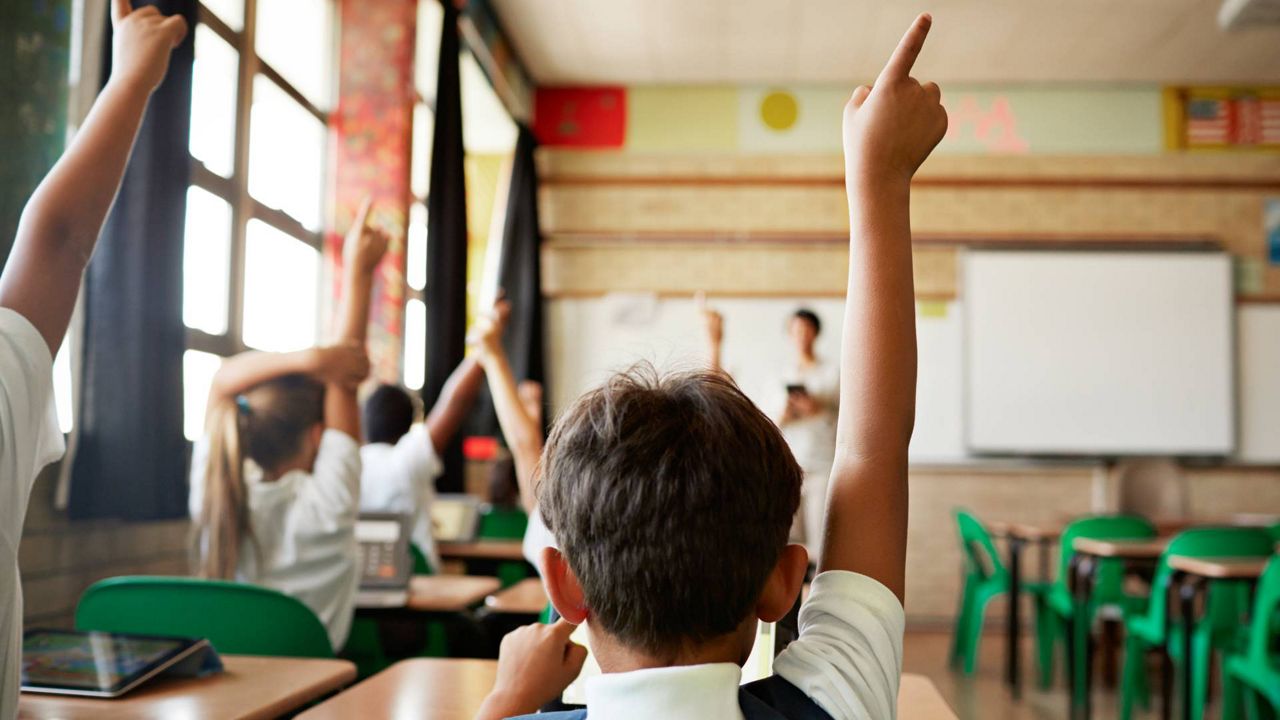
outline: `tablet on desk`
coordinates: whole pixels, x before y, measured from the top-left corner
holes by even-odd
[[[90,632],[32,629],[24,633],[22,658],[21,691],[110,698],[119,697],[151,678],[211,648],[207,640]]]

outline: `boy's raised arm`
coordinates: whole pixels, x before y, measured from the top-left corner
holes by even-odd
[[[187,34],[186,21],[180,16],[165,16],[150,6],[133,11],[130,0],[112,0],[111,10],[114,29],[113,74],[69,148],[37,188],[23,212],[11,254],[0,282],[0,306],[20,312],[41,334],[55,355],[65,334],[75,304],[81,279],[120,183],[149,98],[167,72],[170,53]]]
[[[389,240],[386,233],[370,226],[368,221],[373,202],[367,198],[357,213],[344,242],[344,289],[338,320],[338,344],[353,346],[364,352],[366,343],[373,274],[387,249]],[[355,387],[349,384],[330,382],[326,385],[325,406],[325,426],[345,433],[358,442],[361,437],[359,411]]]
[[[923,14],[914,21],[873,86],[857,88],[844,110],[843,133],[851,232],[849,282],[843,331],[837,449],[828,498],[827,521],[819,570],[843,569],[862,573],[882,582],[902,600],[904,587],[907,510],[907,452],[914,421],[916,354],[909,203],[911,176],[945,134],[947,121],[935,83],[919,84],[909,73],[930,28],[932,18]]]

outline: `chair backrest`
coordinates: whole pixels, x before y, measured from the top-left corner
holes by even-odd
[[[84,592],[76,609],[76,628],[82,630],[205,638],[221,653],[279,656],[330,658],[335,657],[326,630],[315,614],[298,600],[271,589],[234,582],[177,577],[125,576],[98,581]]]
[[[1258,583],[1251,618],[1245,655],[1256,662],[1269,662],[1271,645],[1280,632],[1280,555],[1273,555]]]
[[[1274,543],[1266,529],[1241,527],[1205,528],[1189,529],[1179,534],[1172,539],[1161,556],[1151,588],[1151,597],[1148,611],[1150,617],[1162,623],[1167,613],[1168,592],[1173,571],[1168,562],[1168,558],[1173,555],[1196,557],[1263,557],[1273,554]]]
[[[1068,574],[1070,560],[1074,555],[1073,541],[1077,538],[1140,540],[1157,537],[1157,530],[1149,520],[1137,515],[1103,515],[1084,517],[1073,521],[1064,528],[1060,540],[1060,548],[1057,573],[1055,582],[1065,586]],[[1107,569],[1122,569],[1117,565],[1108,565]],[[1110,579],[1099,578],[1099,585]]]
[[[1268,531],[1274,542],[1280,544],[1280,521],[1268,527]]]
[[[413,568],[413,575],[430,575],[435,574],[433,569],[421,549],[415,544],[410,542],[409,547]]]
[[[508,508],[492,506],[488,506],[482,510],[477,534],[479,538],[488,539],[523,539],[528,523],[528,517],[524,511],[518,508]]]
[[[962,552],[968,572],[986,579],[1007,579],[1007,570],[998,553],[991,535],[982,523],[971,512],[957,508],[954,513],[959,532]]]

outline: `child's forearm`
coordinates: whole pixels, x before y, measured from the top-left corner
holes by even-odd
[[[429,412],[425,422],[434,449],[441,450],[451,441],[474,402],[483,380],[484,370],[475,358],[465,358],[455,369],[446,381],[436,402]]]
[[[136,83],[110,82],[100,95],[72,143],[34,193],[23,212],[11,255],[0,283],[0,305],[18,311],[35,326],[55,354],[60,345],[72,314],[82,276],[118,188],[148,101],[149,89]]]
[[[517,384],[504,352],[500,348],[495,351],[485,352],[482,361],[496,412],[503,434],[512,453],[520,492],[521,503],[527,512],[532,512],[536,502],[533,484],[533,472],[542,451],[542,431],[536,420],[527,414],[519,397]]]
[[[229,398],[245,392],[263,382],[294,373],[313,374],[316,370],[316,355],[313,349],[287,353],[253,352],[242,353],[224,360],[214,377],[211,387],[211,397]]]
[[[343,297],[339,320],[338,335],[339,340],[363,345],[367,338],[369,309],[371,301],[372,279],[372,269],[365,269],[355,262],[349,262],[344,269],[345,279]]]

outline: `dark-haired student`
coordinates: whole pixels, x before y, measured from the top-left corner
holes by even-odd
[[[411,539],[437,572],[441,566],[432,531],[430,509],[435,497],[434,482],[444,470],[439,453],[454,437],[474,402],[483,378],[483,369],[475,359],[467,358],[457,366],[446,382],[437,401],[422,423],[415,422],[417,412],[414,400],[405,389],[394,385],[381,385],[366,399],[363,409],[365,443],[360,452],[363,465],[360,505],[361,512],[389,512],[415,515]]]
[[[344,287],[336,345],[289,353],[246,352],[224,361],[212,381],[204,437],[195,444],[191,472],[190,509],[196,522],[194,541],[199,576],[257,584],[291,595],[311,609],[323,623],[335,652],[343,647],[350,629],[360,575],[355,527],[358,517],[361,464],[359,452],[360,422],[356,391],[370,369],[365,345],[373,274],[388,246],[387,234],[367,226],[368,203],[357,216],[344,246]]]
[[[774,660],[775,676],[740,687],[741,667],[753,645],[757,621],[779,621],[800,593],[808,559],[804,547],[786,544],[804,476],[777,427],[724,374],[708,371],[663,376],[641,369],[619,375],[577,401],[557,422],[544,450],[539,505],[561,548],[544,550],[544,582],[563,623],[523,628],[503,639],[496,683],[479,718],[499,718],[531,712],[558,695],[582,664],[582,651],[567,647],[569,624],[586,623],[592,650],[604,673],[586,682],[587,710],[537,718],[847,718],[877,720],[894,717],[902,657],[907,505],[907,449],[913,426],[916,364],[909,201],[911,177],[943,136],[947,123],[936,84],[921,84],[908,75],[932,22],[923,14],[910,27],[873,87],[858,87],[844,109],[843,134],[851,231],[837,447],[818,574],[799,616],[800,636]]]
[[[64,447],[53,404],[52,363],[67,330],[83,275],[107,213],[114,200],[149,98],[166,74],[171,51],[186,36],[187,25],[181,16],[165,17],[152,6],[135,11],[128,0],[112,0],[111,15],[114,28],[112,75],[68,149],[40,184],[25,207],[0,284],[0,720],[16,718],[19,694],[23,604],[16,558],[32,485],[39,470],[62,455]]]

